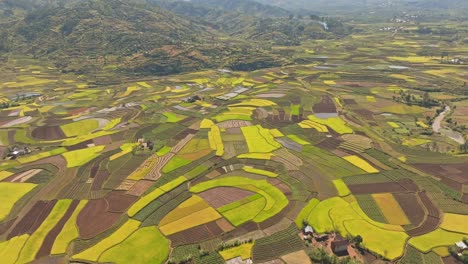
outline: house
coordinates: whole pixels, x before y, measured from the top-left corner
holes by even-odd
[[[462,241],[457,242],[455,243],[458,248],[462,251],[468,248],[468,246]]]
[[[315,235],[314,237],[317,242],[323,242],[328,240],[329,236],[328,234],[324,234],[320,235]]]
[[[338,256],[341,256],[348,255],[348,247],[350,244],[348,241],[338,234],[337,234],[334,240],[334,241],[331,242],[331,248],[334,254]]]
[[[304,229],[304,235],[308,235],[312,236],[314,233],[314,232],[313,228],[309,225],[307,225]]]

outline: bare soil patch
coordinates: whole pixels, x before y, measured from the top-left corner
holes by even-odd
[[[393,195],[398,202],[401,207],[408,218],[413,225],[416,226],[420,225],[424,219],[425,212],[424,211],[421,205],[419,204],[418,199],[415,193],[394,193]]]
[[[318,103],[313,106],[313,111],[316,113],[336,113],[337,111],[335,104],[333,100],[330,96],[322,96],[321,102]]]
[[[212,206],[215,208],[219,208],[223,206],[250,196],[254,194],[253,192],[231,187],[220,187],[218,188],[211,189],[201,193],[200,196],[208,202]]]
[[[108,209],[107,211],[115,213],[124,213],[138,198],[134,196],[127,195],[126,196],[125,191],[112,191],[106,195],[104,199],[107,201],[108,205]]]
[[[59,126],[40,126],[42,127],[38,127],[33,130],[32,129],[31,136],[34,138],[44,140],[58,140],[66,138],[66,136],[63,132]]]
[[[116,223],[121,213],[112,213],[107,211],[108,207],[108,202],[104,199],[95,199],[89,201],[83,209],[78,215],[77,220],[77,225],[81,239],[88,239],[92,238],[110,228]]]
[[[79,200],[73,200],[70,206],[67,210],[64,215],[59,221],[49,232],[44,239],[44,240],[39,250],[36,255],[36,259],[50,255],[51,251],[52,248],[56,238],[63,228],[65,224],[71,216],[78,205],[79,204]]]
[[[154,183],[153,181],[143,180],[141,180],[137,182],[126,192],[126,194],[135,196],[139,197],[140,196],[148,190]]]
[[[47,217],[52,210],[58,200],[53,200],[51,201],[40,201],[36,202],[33,206],[17,224],[9,234],[8,239],[25,234],[33,234],[39,227]]]

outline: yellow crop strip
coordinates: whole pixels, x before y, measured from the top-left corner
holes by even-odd
[[[379,171],[366,161],[359,157],[355,155],[351,155],[353,156],[347,156],[342,158],[344,159],[357,167],[369,173],[375,173],[379,172]]]
[[[194,227],[216,220],[222,217],[214,208],[208,207],[179,219],[170,223],[160,227],[161,232],[166,235],[170,235]]]
[[[212,126],[211,129],[212,130],[208,132],[208,137],[210,145],[210,147],[212,150],[216,150],[216,155],[219,156],[223,156],[224,154],[224,146],[221,135],[221,132],[218,126]]]
[[[141,222],[134,220],[130,219],[116,231],[95,245],[83,251],[78,254],[73,256],[73,259],[80,260],[86,260],[93,261],[97,262],[102,253],[111,248],[117,245],[123,241],[133,233],[137,230],[141,223]]]
[[[6,218],[15,205],[15,203],[32,190],[38,185],[30,183],[18,183],[0,182],[0,221]]]
[[[58,223],[65,213],[69,207],[73,200],[59,200],[56,204],[52,210],[49,215],[35,232],[29,238],[21,251],[18,261],[18,263],[28,263],[34,260],[35,257],[50,230]]]
[[[405,225],[410,224],[410,222],[402,209],[391,193],[379,193],[377,194],[372,194],[373,198],[381,210],[383,214],[387,220],[390,224],[399,225]]]
[[[58,234],[51,250],[51,254],[56,255],[62,254],[66,253],[67,248],[70,242],[75,239],[79,237],[79,234],[76,223],[77,216],[87,203],[87,200],[81,200],[77,207],[71,216],[65,224],[61,232]]]

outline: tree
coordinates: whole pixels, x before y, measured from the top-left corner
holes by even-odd
[[[363,241],[363,240],[362,236],[358,235],[357,236],[353,238],[353,242],[355,243],[356,247],[360,247],[360,246]]]

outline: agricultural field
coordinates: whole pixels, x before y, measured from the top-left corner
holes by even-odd
[[[136,258],[143,263],[220,263],[251,260],[255,263],[316,263],[305,259],[320,243],[306,242],[301,232],[305,224],[310,225],[316,234],[338,234],[346,239],[363,238],[356,258],[363,263],[380,263],[376,258],[391,263],[439,263],[449,257],[449,249],[468,236],[468,166],[467,145],[468,105],[466,64],[453,64],[451,59],[468,58],[466,45],[434,35],[423,34],[412,27],[390,32],[378,29],[388,27],[387,23],[368,24],[352,20],[354,34],[337,39],[304,40],[297,45],[273,46],[271,53],[286,54],[296,62],[287,66],[245,71],[238,69],[209,69],[162,76],[104,72],[90,74],[61,71],[48,61],[13,55],[0,63],[0,213],[0,263],[132,263]],[[444,21],[451,28],[465,28],[468,24],[454,21]],[[185,54],[169,45],[161,53]],[[440,26],[421,20],[421,29]],[[203,59],[205,53],[189,52],[193,58]],[[126,63],[136,67],[140,57]]]

